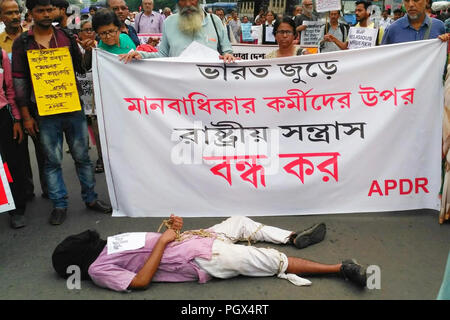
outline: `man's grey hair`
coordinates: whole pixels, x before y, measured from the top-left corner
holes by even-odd
[[[0,14],[1,12],[1,11],[3,3],[13,1],[17,3],[15,4],[17,4],[19,8],[19,12],[22,12],[22,8],[19,3],[15,0],[0,0]]]

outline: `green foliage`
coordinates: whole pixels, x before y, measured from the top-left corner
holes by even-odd
[[[166,7],[172,8],[170,9],[173,11],[174,11],[177,1],[173,0],[154,0],[154,7],[157,9],[163,9]]]
[[[154,0],[154,10],[157,11],[160,9],[165,9],[163,8],[168,7],[172,9],[172,12],[175,8],[175,6],[177,1],[175,0]],[[142,0],[125,0],[128,6],[130,11],[138,11],[141,4]]]

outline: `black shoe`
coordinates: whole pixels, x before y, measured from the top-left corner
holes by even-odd
[[[308,247],[310,245],[320,242],[324,239],[326,232],[326,227],[325,223],[319,223],[321,224],[316,224],[309,228],[303,231],[299,231],[291,236],[291,241],[293,245],[300,249]]]
[[[48,199],[49,199],[49,197],[48,193],[44,192],[43,192],[41,196],[43,197],[41,198]]]
[[[18,229],[26,226],[26,223],[25,216],[20,214],[12,214],[10,217],[10,224],[11,228],[16,229]]]
[[[54,208],[51,214],[49,221],[50,224],[55,225],[60,225],[65,221],[67,213],[67,208]]]
[[[112,213],[112,211],[113,211],[111,206],[105,203],[100,200],[96,200],[93,204],[90,204],[86,203],[87,208],[88,208],[95,211],[107,214]]]
[[[356,260],[352,259],[350,260],[344,260],[342,263],[341,269],[340,271],[342,276],[347,280],[349,280],[361,287],[365,287],[367,283],[367,277],[366,268],[359,264],[358,264]]]

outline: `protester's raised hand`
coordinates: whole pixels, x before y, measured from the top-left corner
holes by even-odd
[[[96,47],[96,41],[92,39],[88,39],[82,40],[77,39],[77,42],[82,46],[84,50],[89,51]]]
[[[125,64],[132,61],[133,59],[137,60],[141,60],[142,58],[142,56],[136,51],[132,51],[126,54],[119,54],[119,60],[124,62]]]
[[[299,25],[296,29],[297,32],[299,32],[303,31],[307,29],[307,25]]]
[[[324,36],[323,40],[329,42],[334,42],[334,38],[336,38],[331,34],[328,34],[324,35]]]
[[[167,244],[175,240],[177,236],[177,235],[176,231],[171,228],[167,229],[166,229],[164,233],[161,235],[160,240]]]
[[[446,33],[444,34],[438,36],[438,37],[442,42],[446,42],[450,40],[450,33]]]
[[[183,218],[178,216],[176,216],[172,214],[169,219],[171,226],[172,229],[177,230],[181,230],[183,226]]]
[[[330,34],[326,34],[324,37],[324,41],[332,42],[336,43],[337,42],[337,38],[334,35]]]

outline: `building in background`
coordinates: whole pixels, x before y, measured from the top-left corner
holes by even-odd
[[[293,10],[295,5],[296,5],[302,2],[299,0],[260,0],[252,1],[238,0],[239,15],[240,17],[244,16],[248,16],[250,18],[254,18],[258,13],[260,9],[265,9],[265,11],[271,10],[277,14],[281,14],[292,15]]]

